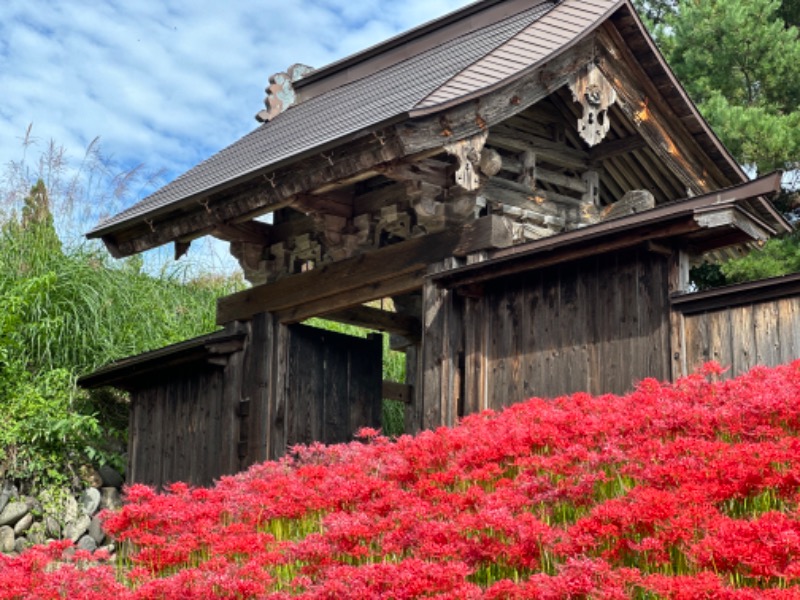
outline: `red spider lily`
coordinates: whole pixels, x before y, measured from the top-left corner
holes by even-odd
[[[490,598],[495,599],[540,598],[800,598],[800,362],[774,368],[758,368],[734,380],[720,381],[721,368],[714,364],[672,385],[645,379],[626,396],[576,394],[552,400],[532,399],[497,413],[490,411],[466,417],[459,426],[390,441],[375,430],[361,430],[358,442],[344,445],[296,447],[288,458],[258,465],[239,475],[224,478],[212,489],[196,489],[177,483],[162,495],[140,484],[128,488],[125,508],[104,515],[106,527],[123,547],[114,565],[103,555],[76,552],[66,560],[64,544],[32,549],[15,558],[0,556],[0,599],[65,597],[168,598]]]

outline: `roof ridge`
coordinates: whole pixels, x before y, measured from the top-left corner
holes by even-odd
[[[542,4],[554,2],[552,0],[479,0],[457,10],[406,31],[368,48],[350,55],[311,72],[293,84],[298,97],[298,104],[309,99],[367,76],[378,70],[392,66],[404,60],[490,25],[497,23]]]

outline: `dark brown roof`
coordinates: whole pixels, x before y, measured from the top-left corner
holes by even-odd
[[[211,191],[244,178],[249,174],[329,143],[386,122],[405,114],[430,93],[460,71],[548,12],[555,4],[539,1],[532,7],[498,22],[462,35],[379,71],[300,103],[190,170],[129,209],[108,219],[89,232],[88,237],[97,237],[131,220],[160,213],[182,201]]]
[[[484,0],[314,72],[295,84],[303,101],[216,154],[130,208],[101,223],[88,233],[89,238],[110,235],[203,200],[215,193],[353,137],[406,118],[433,113],[513,81],[557,55],[605,21],[610,20],[631,47],[647,73],[705,153],[712,159],[733,185],[747,178],[707,125],[661,57],[628,0]],[[760,216],[782,224],[782,219],[767,202],[754,201]]]

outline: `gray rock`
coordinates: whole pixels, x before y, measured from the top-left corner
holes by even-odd
[[[82,480],[85,485],[95,488],[99,488],[103,486],[102,478],[97,470],[90,467],[86,467],[85,469],[82,469],[80,475]]]
[[[34,520],[32,512],[27,512],[14,526],[14,532],[17,537],[25,533],[32,525]]]
[[[96,513],[100,505],[101,498],[101,494],[99,490],[93,487],[91,488],[87,488],[81,495],[79,501],[80,509],[84,515],[86,515],[90,517]]]
[[[31,545],[40,545],[45,543],[47,538],[44,523],[40,522],[35,522],[32,526],[26,533],[26,537]]]
[[[13,502],[9,502],[0,514],[0,526],[9,525],[13,526],[15,524],[31,510],[25,502],[13,501]]]
[[[20,498],[20,501],[25,503],[31,511],[41,513],[42,509],[42,506],[39,500],[34,497],[30,496],[24,496]]]
[[[9,553],[14,551],[14,546],[15,538],[13,528],[9,526],[0,526],[0,552],[5,553]]]
[[[89,527],[87,531],[88,535],[95,541],[98,546],[102,545],[103,541],[105,540],[106,536],[99,518],[96,516],[91,519]]]
[[[61,524],[77,519],[79,512],[78,503],[68,489],[53,489],[51,490],[46,490],[39,494],[39,500],[42,506],[43,513],[54,518]]]
[[[63,538],[76,542],[86,533],[91,522],[90,516],[82,515],[73,522],[70,522],[66,524],[63,530]]]
[[[61,537],[61,525],[57,519],[53,516],[47,515],[44,520],[44,525],[46,534],[49,538],[58,539]]]
[[[14,551],[18,553],[22,553],[25,549],[29,547],[30,545],[28,541],[25,537],[17,537],[14,542]]]
[[[18,498],[18,491],[16,487],[12,484],[6,481],[0,488],[0,512],[4,511],[3,510],[10,501]]]
[[[97,549],[97,544],[93,538],[89,535],[84,535],[78,540],[77,545],[77,549],[87,550],[93,552]]]
[[[120,473],[108,465],[104,465],[99,468],[99,473],[102,480],[103,487],[108,487],[121,488],[124,483],[124,479]]]
[[[79,508],[77,500],[71,495],[66,495],[61,505],[61,509],[55,517],[62,523],[68,523],[77,520],[79,516]]]
[[[101,497],[100,506],[102,509],[117,510],[123,506],[120,494],[118,489],[114,487],[105,487],[101,489]]]

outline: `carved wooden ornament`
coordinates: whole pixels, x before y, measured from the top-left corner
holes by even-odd
[[[293,84],[304,76],[314,70],[309,66],[298,64],[294,64],[288,68],[286,72],[277,73],[269,78],[269,85],[266,89],[266,96],[264,102],[266,109],[261,111],[256,115],[256,119],[260,122],[270,121],[295,103],[297,99]]]
[[[604,75],[592,64],[587,71],[579,73],[569,85],[575,101],[580,103],[583,108],[583,118],[578,120],[578,134],[585,140],[589,146],[594,146],[604,139],[610,128],[609,107],[615,102],[617,97],[616,92]]]
[[[481,160],[481,152],[488,136],[488,131],[483,131],[477,135],[445,145],[444,148],[447,153],[454,156],[458,159],[459,166],[455,174],[455,182],[462,188],[468,191],[473,191],[478,189],[480,185],[480,179],[477,171]]]

